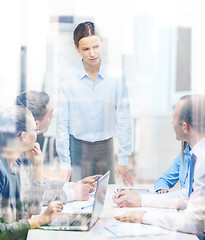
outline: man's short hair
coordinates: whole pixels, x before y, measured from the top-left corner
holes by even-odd
[[[183,96],[180,100],[183,100],[184,102],[179,114],[179,119],[180,123],[185,122],[186,122],[195,130],[199,133],[205,133],[205,96],[203,95],[198,94],[194,94],[192,95],[187,95]]]
[[[35,120],[42,120],[46,114],[47,112],[46,106],[49,102],[50,98],[48,94],[44,92],[42,92],[31,90],[31,91],[19,93],[21,94],[18,96],[17,97],[16,104],[22,106],[23,106],[30,110],[33,115]]]

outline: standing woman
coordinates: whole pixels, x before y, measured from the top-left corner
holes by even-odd
[[[128,162],[128,158],[131,153],[132,138],[130,112],[126,85],[121,71],[106,64],[101,60],[102,50],[101,37],[97,34],[94,23],[90,22],[85,22],[79,24],[74,31],[73,37],[76,50],[81,55],[82,59],[81,63],[72,69],[63,74],[60,83],[57,128],[57,151],[60,157],[61,169],[65,169],[69,179],[71,172],[71,163],[72,165],[72,181],[96,173],[104,174],[107,170],[111,170],[110,183],[115,183],[115,168],[114,155],[113,138],[117,129],[119,143],[118,166],[117,171],[121,176],[124,183],[133,185],[133,179],[127,168]]]

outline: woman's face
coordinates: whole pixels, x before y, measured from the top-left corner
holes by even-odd
[[[75,44],[76,48],[76,49],[81,55],[85,64],[92,65],[97,65],[100,61],[102,53],[102,44],[99,36],[94,35],[92,36],[85,37],[81,39],[80,39],[78,48]]]

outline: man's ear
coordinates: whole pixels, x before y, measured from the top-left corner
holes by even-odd
[[[183,128],[184,133],[188,133],[190,129],[190,125],[186,122],[183,122],[182,126]]]
[[[75,43],[75,48],[78,53],[80,53],[80,51],[76,44]]]

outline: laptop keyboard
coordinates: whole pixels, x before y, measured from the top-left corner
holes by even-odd
[[[55,226],[86,226],[90,223],[91,217],[91,213],[79,213],[73,214],[67,213],[63,213],[53,221],[52,222],[50,225]]]

